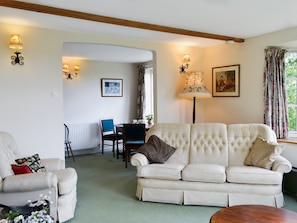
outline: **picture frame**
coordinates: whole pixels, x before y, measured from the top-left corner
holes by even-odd
[[[101,96],[104,97],[122,97],[123,95],[123,79],[105,78],[101,78]]]
[[[212,96],[215,97],[239,97],[240,95],[240,67],[239,63],[234,65],[225,66],[217,67],[213,67],[212,70]]]

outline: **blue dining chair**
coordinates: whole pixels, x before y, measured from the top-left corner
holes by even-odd
[[[104,119],[106,120],[101,120],[101,127],[102,145],[102,154],[104,154],[104,145],[108,145],[104,142],[107,141],[112,141],[112,150],[114,158],[115,156],[115,143],[117,143],[117,159],[118,157],[119,150],[118,148],[119,140],[122,140],[123,138],[122,134],[119,134],[115,132],[115,128],[114,124],[113,119]]]
[[[127,169],[127,164],[130,158],[131,150],[136,150],[145,143],[145,135],[146,133],[145,124],[123,124],[123,138],[125,162],[125,166]]]

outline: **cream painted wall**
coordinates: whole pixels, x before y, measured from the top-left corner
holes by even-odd
[[[256,122],[263,123],[263,112],[264,108],[263,103],[263,84],[264,62],[264,49],[270,46],[281,46],[285,45],[296,49],[297,44],[292,41],[297,40],[297,28],[294,28],[270,34],[248,39],[243,44],[223,45],[207,48],[204,51],[204,70],[206,74],[206,80],[208,88],[211,89],[212,77],[212,67],[240,64],[240,97],[214,97],[205,101],[205,122],[211,122],[238,123],[254,123]]]
[[[70,60],[64,59],[62,63],[67,63],[70,67],[74,67],[74,65],[79,64],[80,68],[79,76],[70,80],[66,79],[64,74],[63,79],[64,119],[66,123],[99,123],[100,118],[101,119],[113,118],[116,123],[130,122],[136,118],[136,107],[137,79],[138,77],[136,64],[121,63],[103,62],[84,60]],[[101,97],[101,78],[114,78],[123,80],[123,97]]]
[[[180,66],[183,54],[190,54],[192,62],[190,70],[201,70],[205,72],[205,80],[207,87],[211,91],[211,67],[235,64],[241,64],[241,85],[240,98],[212,98],[197,102],[197,122],[217,122],[234,123],[263,122],[262,88],[264,60],[264,48],[272,45],[279,46],[297,39],[297,28],[249,39],[244,44],[224,45],[204,49],[136,40],[76,33],[57,31],[5,24],[1,24],[0,37],[0,65],[1,69],[0,80],[0,99],[1,103],[0,116],[0,130],[10,132],[16,139],[22,153],[30,155],[37,152],[43,157],[57,157],[64,158],[64,147],[63,142],[64,138],[63,125],[64,120],[63,99],[63,81],[61,72],[62,62],[62,46],[64,42],[97,43],[114,44],[150,50],[154,52],[155,82],[155,113],[157,122],[186,122],[191,123],[192,117],[192,100],[180,100],[177,95],[182,88],[184,76],[179,74],[178,67]],[[24,66],[10,65],[10,58],[12,51],[8,48],[9,38],[12,33],[21,34],[25,48],[22,52],[25,64]],[[51,98],[52,91],[58,92],[59,98]]]
[[[62,50],[60,37],[47,30],[38,31],[32,28],[1,24],[0,35],[0,65],[1,69],[0,82],[0,99],[1,103],[0,116],[0,131],[6,131],[13,135],[17,142],[18,146],[24,155],[33,155],[33,153],[39,153],[41,157],[63,157],[63,148],[64,132],[62,124],[63,120],[62,84],[60,71],[61,63],[61,50]],[[24,58],[24,65],[11,65],[10,56],[14,53],[8,46],[11,33],[18,33],[22,36],[24,47],[22,54]],[[55,91],[59,94],[59,98],[51,98],[51,91]]]
[[[184,102],[177,98],[177,93],[181,87],[180,83],[182,78],[178,70],[183,54],[190,53],[193,63],[191,69],[199,69],[202,65],[202,49],[151,42],[105,36],[98,36],[79,33],[75,33],[58,31],[6,24],[1,24],[0,37],[1,50],[0,51],[0,64],[2,69],[0,77],[0,100],[2,105],[0,111],[0,130],[9,132],[14,136],[20,149],[24,155],[31,155],[37,152],[43,157],[57,157],[64,158],[64,137],[63,124],[64,120],[63,93],[63,82],[61,70],[62,66],[62,47],[64,42],[93,43],[113,44],[149,50],[153,51],[154,55],[155,79],[155,121],[166,122],[181,122],[185,121],[188,110],[183,107]],[[17,65],[14,66],[10,64],[10,57],[13,53],[8,47],[10,35],[15,32],[22,36],[24,47],[23,53],[25,65],[21,66]],[[51,97],[52,92],[57,93],[59,97],[55,98]]]

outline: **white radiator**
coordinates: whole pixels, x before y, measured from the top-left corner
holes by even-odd
[[[69,139],[71,142],[72,150],[76,150],[89,149],[94,148],[98,146],[100,142],[99,131],[99,127],[97,123],[71,123],[73,124],[66,123],[66,124],[69,128]]]

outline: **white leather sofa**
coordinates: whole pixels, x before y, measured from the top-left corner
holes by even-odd
[[[61,160],[57,158],[41,159],[41,162],[45,167],[46,172],[36,172],[28,174],[22,174],[16,175],[12,169],[10,164],[15,164],[15,159],[23,158],[24,156],[20,155],[14,138],[8,133],[4,132],[0,132],[0,203],[6,205],[23,205],[27,204],[29,200],[34,201],[40,199],[40,195],[45,195],[50,194],[50,214],[57,222],[64,222],[74,217],[77,199],[77,194],[76,190],[78,177],[74,168],[65,168],[64,160]]]
[[[154,125],[147,134],[146,142],[150,136],[155,135],[161,139],[167,144],[173,146],[176,150],[165,163],[150,163],[145,155],[137,153],[131,157],[131,164],[137,167],[137,178],[138,176],[136,196],[141,200],[145,201],[193,205],[222,206],[222,207],[246,204],[259,204],[277,207],[282,207],[284,203],[282,188],[282,183],[283,173],[289,172],[292,168],[291,163],[280,155],[275,156],[272,165],[269,169],[245,165],[245,161],[258,136],[270,143],[278,143],[274,131],[266,125],[262,124],[232,124],[228,125],[220,123],[186,124],[160,123]]]

